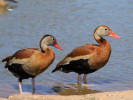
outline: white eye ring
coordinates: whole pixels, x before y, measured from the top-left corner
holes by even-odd
[[[105,31],[109,30],[107,29],[106,27]]]

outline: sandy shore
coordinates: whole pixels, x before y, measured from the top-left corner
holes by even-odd
[[[96,93],[94,94],[80,95],[64,96],[59,96],[43,95],[16,95],[18,94],[9,96],[9,98],[0,98],[0,100],[133,100],[133,90],[127,90],[129,91],[124,91],[110,92]]]

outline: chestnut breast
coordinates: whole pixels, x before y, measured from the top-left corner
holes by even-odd
[[[104,44],[103,42],[100,46],[96,46],[95,49],[95,50],[91,59],[89,62],[90,65],[94,68],[99,69],[103,67],[108,61],[111,53],[111,47],[109,43],[105,40],[104,39]]]
[[[52,64],[55,58],[55,54],[53,50],[49,48],[46,49],[48,50],[44,53],[43,53],[40,51],[36,51],[31,57],[28,62],[24,65],[23,64],[23,69],[28,73],[35,76],[42,73],[43,72]]]

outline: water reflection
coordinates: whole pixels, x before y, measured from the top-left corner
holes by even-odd
[[[47,94],[49,90],[50,91],[51,90],[52,91],[50,92],[48,93],[53,94],[53,91],[51,89],[51,88],[52,87],[41,85],[43,84],[38,84],[34,87],[36,88],[34,91],[32,85],[28,84],[22,84],[22,90],[23,90],[22,94],[34,94],[32,95],[37,94]],[[14,91],[12,91],[12,95],[13,94],[19,94],[19,89],[18,84],[13,84],[12,86],[14,89]],[[15,93],[15,92],[16,92],[17,93]]]
[[[13,9],[19,7],[16,5],[12,6],[0,6],[0,15],[2,15],[6,14],[11,11],[13,11]]]
[[[83,85],[82,87],[80,84],[68,84],[71,86],[61,86],[57,85],[52,87],[54,88],[52,88],[54,92],[55,92],[60,95],[82,95],[94,93],[100,92],[102,91],[96,90],[88,89],[88,86]]]
[[[8,11],[6,6],[0,6],[0,15],[6,14]]]

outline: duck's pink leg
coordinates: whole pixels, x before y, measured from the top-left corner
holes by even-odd
[[[33,95],[35,92],[35,78],[36,77],[32,78],[32,82],[33,90]]]
[[[22,85],[21,87],[22,82],[18,79],[19,90],[19,94],[22,94]]]

